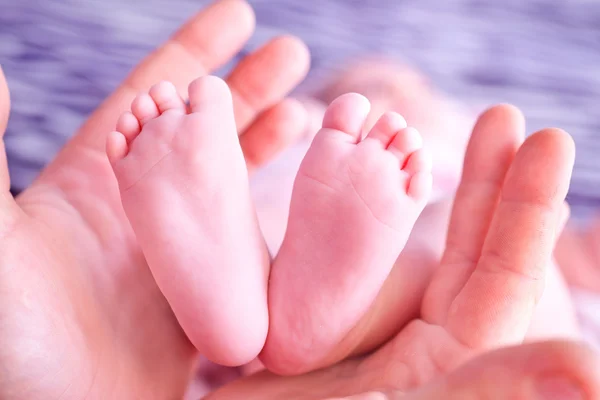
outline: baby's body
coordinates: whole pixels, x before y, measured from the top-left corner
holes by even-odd
[[[313,123],[319,120],[328,101],[341,93],[352,91],[360,92],[368,97],[372,105],[371,121],[376,119],[383,110],[390,109],[402,113],[410,124],[420,130],[425,144],[433,157],[433,192],[429,203],[415,225],[406,247],[398,259],[376,302],[339,348],[341,352],[338,356],[367,350],[387,340],[414,315],[425,289],[438,265],[444,249],[453,196],[460,177],[465,148],[476,114],[455,103],[436,92],[417,74],[392,63],[375,60],[359,63],[338,75],[338,80],[329,85],[320,95],[321,103],[310,98],[307,108],[313,111]],[[309,134],[306,140],[292,147],[272,163],[255,174],[250,182],[261,225],[271,252],[276,253],[283,238],[294,177],[302,159],[310,145],[311,138]],[[548,267],[545,290],[531,324],[527,340],[554,338],[578,338],[580,334],[570,290],[554,259]],[[274,194],[272,187],[281,188]],[[388,90],[381,90],[386,85]]]
[[[216,77],[203,77],[191,84],[189,111],[171,83],[160,83],[134,100],[131,112],[122,116],[107,143],[107,152],[120,186],[123,206],[157,282],[186,333],[197,348],[212,361],[231,366],[247,363],[261,353],[261,358],[270,369],[285,374],[302,372],[333,362],[351,352],[357,343],[341,351],[346,338],[376,299],[429,196],[431,184],[431,165],[428,154],[423,150],[420,134],[395,113],[385,113],[374,125],[365,138],[361,137],[369,109],[369,102],[362,96],[350,94],[333,101],[324,115],[323,127],[316,136],[299,169],[294,187],[287,230],[281,248],[271,266],[252,203],[244,160],[238,141],[229,88]]]

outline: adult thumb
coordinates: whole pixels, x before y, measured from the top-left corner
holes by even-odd
[[[447,375],[442,376],[426,386],[407,393],[399,392],[372,392],[349,397],[344,400],[430,400],[437,399],[454,400],[483,399],[492,400],[509,399],[532,400],[583,400],[600,399],[600,356],[585,345],[580,343],[563,341],[548,341],[505,348],[484,354],[474,359]]]
[[[465,364],[453,372],[418,390],[402,395],[388,396],[389,399],[415,400],[436,399],[518,399],[529,400],[556,399],[573,400],[596,399],[600,398],[600,356],[587,346],[581,343],[562,341],[548,341],[505,348],[484,354]]]

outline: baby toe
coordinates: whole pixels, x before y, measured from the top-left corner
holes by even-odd
[[[128,146],[126,137],[120,132],[114,131],[107,136],[106,149],[107,156],[111,164],[115,165],[114,164],[122,159],[127,155],[128,151]]]
[[[133,113],[128,111],[122,114],[119,118],[116,126],[116,130],[122,134],[127,140],[127,142],[131,142],[140,132],[140,125],[138,120],[133,114]]]
[[[401,162],[403,167],[409,155],[422,147],[423,142],[420,133],[415,128],[407,127],[407,128],[400,130],[391,141],[387,149],[387,150],[396,155]]]
[[[422,148],[409,155],[404,170],[408,175],[407,191],[408,195],[417,201],[420,202],[426,201],[429,197],[432,189],[432,160],[431,156],[427,150]]]
[[[432,168],[432,158],[429,152],[426,149],[422,148],[415,151],[407,157],[406,163],[403,169],[410,175],[414,175],[420,172],[431,172]]]
[[[190,112],[186,117],[181,129],[196,134],[178,135],[177,143],[183,147],[190,147],[205,146],[204,141],[209,140],[217,140],[224,145],[234,146],[241,151],[233,106],[232,94],[226,82],[216,76],[204,76],[192,82],[189,86],[189,104]],[[217,136],[208,134],[211,132],[218,132]]]
[[[142,93],[135,98],[132,103],[131,108],[133,115],[138,119],[140,126],[142,126],[152,119],[158,117],[160,113],[157,106],[155,102],[152,98],[148,93]]]
[[[177,92],[177,90],[173,83],[167,81],[163,81],[155,85],[150,89],[149,94],[155,103],[160,113],[163,113],[170,110],[185,112],[185,104],[182,98]]]
[[[193,113],[197,113],[217,108],[221,108],[226,105],[228,109],[232,107],[232,96],[228,86],[222,79],[214,76],[205,76],[195,80],[190,84],[188,89],[189,93],[189,98],[190,108]]]
[[[324,116],[322,128],[346,133],[349,140],[356,143],[360,138],[366,120],[370,111],[370,104],[366,97],[355,93],[350,93],[341,96],[334,100],[327,109]]]
[[[422,204],[428,200],[432,189],[432,182],[433,180],[431,172],[427,171],[421,171],[412,176],[408,181],[407,194],[416,201]]]
[[[399,114],[395,112],[385,112],[379,119],[368,134],[366,139],[372,139],[381,143],[384,147],[388,147],[397,132],[407,127],[407,124],[404,118]]]

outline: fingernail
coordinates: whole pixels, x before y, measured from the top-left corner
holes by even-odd
[[[536,388],[539,400],[584,400],[583,390],[572,380],[566,377],[558,375],[546,376],[538,380]]]

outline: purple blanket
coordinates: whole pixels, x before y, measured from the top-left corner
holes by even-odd
[[[313,68],[306,86],[348,58],[373,53],[381,53],[400,58],[424,71],[443,90],[467,103],[482,105],[500,102],[513,102],[525,111],[531,131],[547,125],[559,126],[574,134],[578,147],[578,155],[570,199],[576,213],[581,216],[586,209],[600,204],[600,136],[600,114],[596,111],[600,98],[600,2],[581,0],[566,2],[546,0],[509,0],[501,1],[465,0],[384,0],[374,1],[352,0],[254,0],[259,28],[245,51],[255,48],[273,36],[287,32],[297,35],[307,42],[313,55]],[[144,55],[162,41],[188,17],[204,5],[207,1],[175,0],[168,2],[154,0],[104,1],[54,0],[0,0],[0,62],[5,69],[13,95],[13,112],[7,136],[7,145],[14,188],[25,188],[86,117]]]

